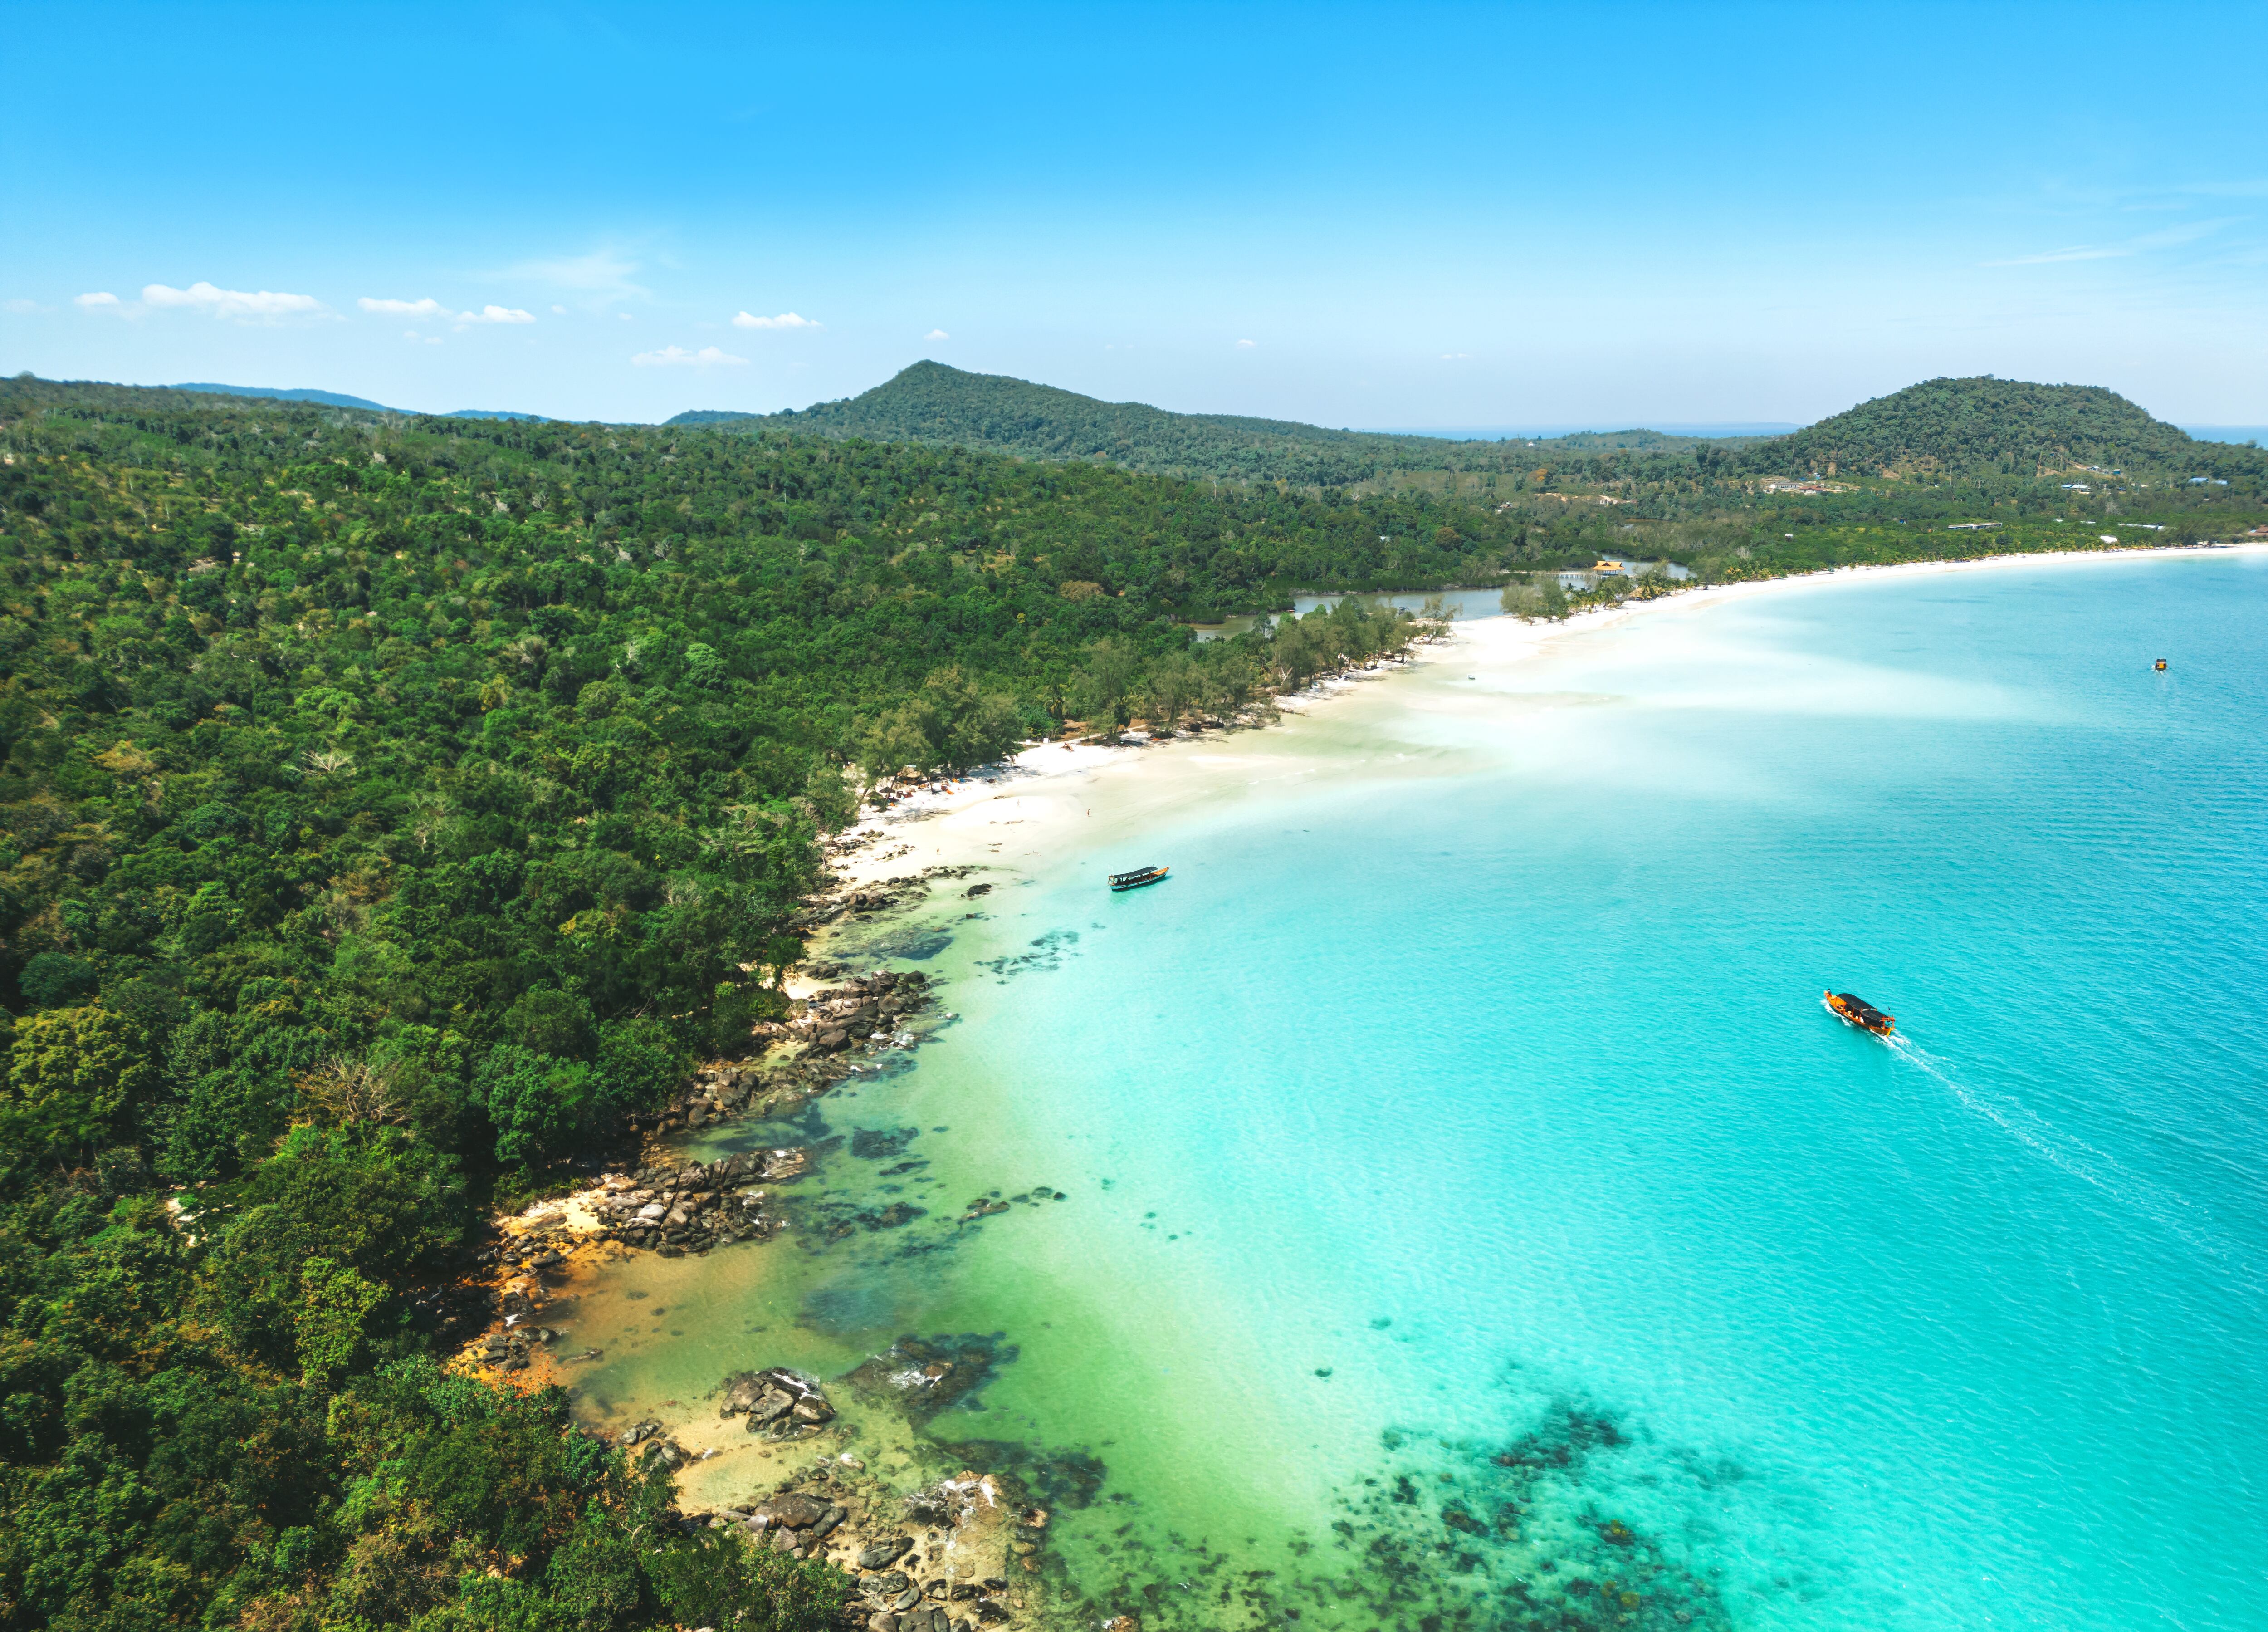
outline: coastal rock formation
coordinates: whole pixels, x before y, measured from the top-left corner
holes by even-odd
[[[531,1355],[538,1347],[554,1342],[558,1334],[549,1327],[531,1326],[493,1333],[475,1345],[472,1355],[478,1365],[507,1372],[527,1370]]]
[[[805,1436],[834,1418],[836,1412],[817,1384],[782,1367],[766,1370],[739,1373],[726,1379],[721,1390],[720,1416],[747,1415],[748,1431],[777,1440]]]
[[[916,1421],[924,1421],[978,1390],[990,1377],[993,1365],[1013,1361],[1017,1351],[994,1336],[926,1340],[909,1335],[855,1369],[845,1379],[864,1396],[887,1405]]]
[[[804,1001],[800,1010],[789,1023],[789,1034],[818,1052],[840,1052],[862,1045],[895,1045],[905,1023],[932,1003],[927,977],[919,971],[902,972],[881,970],[839,986],[822,989]]]
[[[738,1154],[712,1163],[644,1169],[631,1177],[608,1176],[593,1207],[603,1236],[630,1246],[664,1252],[704,1251],[718,1245],[766,1237],[774,1226],[762,1185],[791,1183],[811,1171],[810,1153],[799,1147]]]

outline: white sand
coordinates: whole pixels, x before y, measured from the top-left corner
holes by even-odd
[[[1245,789],[1399,759],[1418,774],[1450,758],[1419,727],[1426,714],[1469,715],[1504,708],[1502,691],[1448,686],[1450,678],[1495,677],[1578,639],[1638,619],[1699,612],[1725,602],[1830,583],[1975,572],[2029,565],[2080,566],[2155,557],[2261,553],[2268,542],[2232,544],[2023,553],[1966,560],[1860,566],[1702,588],[1580,614],[1554,625],[1494,617],[1456,625],[1447,640],[1415,648],[1410,664],[1322,682],[1298,696],[1278,699],[1283,725],[1131,747],[1042,744],[935,794],[919,793],[886,811],[867,810],[850,831],[880,835],[874,844],[834,860],[833,871],[854,886],[910,875],[932,866],[975,866],[1019,873],[1038,870],[1070,845],[1108,837],[1138,842],[1148,816]]]

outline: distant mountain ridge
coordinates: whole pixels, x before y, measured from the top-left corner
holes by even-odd
[[[1680,462],[1713,476],[1899,474],[2031,479],[2080,468],[2166,472],[2268,472],[2268,452],[2236,442],[2198,439],[2104,387],[2027,382],[1989,376],[1935,378],[1876,398],[1784,436],[1704,437],[1642,429],[1495,440],[1452,440],[1435,433],[1351,431],[1259,417],[1179,413],[1138,402],[1112,402],[1012,377],[970,373],[933,361],[920,361],[860,395],[768,415],[703,410],[677,414],[666,425],[795,432],[956,447],[1048,461],[1104,461],[1159,475],[1308,487],[1348,486],[1415,472],[1516,472],[1557,463],[1570,470],[1599,457],[1631,454]],[[276,388],[199,383],[168,389],[311,403],[363,411],[409,414],[364,398],[313,388]],[[505,410],[464,410],[429,417],[542,422],[547,417]]]
[[[1292,421],[1231,415],[1176,413],[1138,402],[1110,402],[1049,386],[921,361],[861,395],[766,416],[695,410],[668,420],[670,426],[712,425],[962,447],[1044,460],[1105,460],[1159,474],[1319,486],[1359,484],[1393,473],[1451,470],[1513,472],[1576,455],[1628,454],[1686,459],[1717,477],[1838,473],[2016,476],[2023,479],[2086,465],[2160,470],[2209,464],[2253,468],[2257,451],[2222,442],[2202,443],[2104,387],[2040,384],[1985,376],[1925,380],[1785,435],[1704,438],[1642,429],[1520,439],[1451,441],[1438,435],[1336,430]]]
[[[166,388],[186,392],[254,397],[381,412],[401,412],[366,398],[314,388],[282,388],[247,387],[206,382],[176,384]]]
[[[1388,471],[1503,467],[1521,441],[1454,442],[1432,436],[1335,430],[1292,421],[1233,415],[1182,414],[1137,402],[1109,402],[1054,387],[923,361],[858,396],[766,416],[696,410],[666,421],[672,426],[720,425],[964,447],[1048,460],[1104,459],[1153,473],[1303,485],[1338,485],[1365,481]],[[1567,445],[1591,448],[1660,449],[1690,446],[1694,440],[1643,430],[1566,438]]]
[[[415,414],[417,410],[398,410],[366,398],[314,388],[284,388],[247,387],[204,382],[179,384],[163,388],[187,392],[241,396],[301,402],[384,413]],[[537,422],[546,421],[549,417],[510,410],[463,410],[442,415],[425,417]]]

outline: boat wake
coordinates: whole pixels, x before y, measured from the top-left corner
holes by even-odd
[[[2198,1207],[2180,1193],[2128,1170],[2111,1156],[2079,1138],[2062,1133],[2019,1101],[1975,1089],[1961,1082],[1945,1065],[1904,1035],[1892,1035],[1882,1039],[1898,1059],[1937,1082],[1966,1110],[1996,1126],[2039,1158],[2117,1202],[2124,1210],[2172,1233],[2197,1251],[2222,1263],[2249,1283],[2257,1281],[2242,1248],[2198,1220]]]

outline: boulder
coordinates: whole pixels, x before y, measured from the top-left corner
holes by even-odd
[[[754,1513],[773,1526],[794,1530],[807,1529],[821,1523],[831,1510],[828,1504],[798,1492],[785,1492],[768,1498],[755,1507]]]
[[[768,1182],[784,1182],[802,1177],[811,1170],[812,1163],[808,1151],[800,1148],[771,1150],[764,1155],[761,1178]]]
[[[753,1432],[790,1414],[795,1403],[792,1396],[776,1387],[770,1388],[748,1411],[748,1429]]]
[[[722,1386],[720,1404],[720,1416],[727,1417],[753,1410],[767,1392],[772,1392],[768,1380],[755,1372],[743,1372],[727,1377]]]
[[[858,1569],[870,1570],[880,1569],[893,1563],[912,1546],[910,1539],[901,1535],[871,1544],[862,1549],[856,1560]]]

